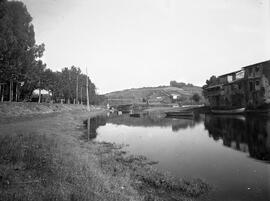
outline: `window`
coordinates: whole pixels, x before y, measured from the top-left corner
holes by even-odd
[[[258,81],[256,81],[256,86],[260,85],[260,82]]]
[[[259,67],[256,67],[255,70],[257,72],[259,72]]]
[[[249,87],[250,91],[253,91],[254,90],[254,86],[253,82],[249,82]]]
[[[242,86],[240,82],[238,85],[239,90],[240,89],[241,91]]]
[[[263,86],[261,91],[262,95],[260,96],[264,96],[265,94],[265,88]]]

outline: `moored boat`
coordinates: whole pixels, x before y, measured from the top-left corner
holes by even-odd
[[[166,112],[166,116],[169,117],[194,117],[194,112],[192,111],[173,111],[171,112]]]
[[[227,109],[211,109],[211,112],[217,114],[241,114],[245,112],[246,110],[247,109],[243,107],[243,108]]]
[[[136,117],[138,118],[142,115],[139,113],[133,113],[129,115],[131,116],[129,117]]]

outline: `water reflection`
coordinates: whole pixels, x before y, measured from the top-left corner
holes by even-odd
[[[97,130],[100,126],[104,126],[108,123],[116,125],[122,125],[136,127],[171,127],[173,132],[177,132],[183,129],[192,128],[203,121],[205,126],[205,129],[208,130],[209,136],[215,140],[215,141],[222,140],[224,145],[233,149],[248,153],[250,157],[263,161],[270,162],[270,122],[269,118],[260,116],[223,116],[214,115],[198,116],[195,118],[184,118],[179,119],[175,118],[161,118],[154,115],[153,116],[149,115],[139,118],[133,118],[126,115],[112,115],[108,116],[99,116],[85,120],[84,123],[88,131],[84,134],[83,138],[89,140],[97,137]]]
[[[159,116],[153,115],[146,115],[142,117],[138,118],[129,117],[129,115],[124,115],[120,114],[122,115],[109,115],[100,116],[89,118],[88,119],[84,121],[84,124],[87,129],[87,134],[83,138],[90,139],[96,138],[97,134],[97,129],[101,126],[105,126],[107,122],[108,123],[116,125],[122,125],[136,127],[171,127],[173,132],[176,132],[182,129],[193,128],[194,126],[202,121],[202,117],[192,118],[184,117],[186,118],[160,118]]]
[[[206,115],[205,120],[205,128],[209,131],[209,136],[216,140],[223,139],[223,145],[239,151],[245,152],[249,153],[249,156],[256,159],[268,162],[270,162],[270,122],[267,117],[259,116],[246,116],[248,117],[240,116],[220,116]]]
[[[173,118],[161,118],[160,116],[150,115],[137,118],[133,118],[125,114],[119,116],[115,114],[108,116],[100,116],[85,120],[86,129],[84,138],[89,140],[95,138],[96,141],[103,141],[121,144],[129,144],[130,146],[123,148],[128,152],[145,156],[159,162],[156,167],[166,170],[179,177],[184,178],[191,178],[196,177],[205,179],[217,189],[211,193],[209,200],[221,200],[262,201],[269,200],[269,195],[270,139],[270,118],[262,116],[229,116],[203,115],[192,118],[181,119]]]
[[[88,140],[93,139],[97,137],[97,128],[101,126],[106,125],[107,117],[105,116],[97,116],[93,118],[89,118],[83,122],[85,126],[87,129],[87,130],[83,136],[82,136],[83,138]]]

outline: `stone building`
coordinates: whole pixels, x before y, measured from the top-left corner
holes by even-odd
[[[207,85],[203,86],[203,93],[205,97],[208,101],[210,106],[216,108],[224,109],[245,107],[250,109],[265,108],[269,108],[270,102],[270,60],[263,62],[244,67],[240,70],[223,75],[217,77],[213,76],[207,81]]]

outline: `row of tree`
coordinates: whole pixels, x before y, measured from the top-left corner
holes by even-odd
[[[104,98],[97,95],[95,86],[86,75],[82,74],[80,68],[73,66],[69,68],[63,68],[61,72],[53,72],[42,62],[41,58],[45,49],[45,44],[36,44],[34,29],[31,16],[28,12],[26,7],[22,2],[2,0],[0,2],[0,100],[7,100],[12,101],[27,100],[31,99],[32,94],[35,89],[45,89],[51,92],[53,100],[58,101],[63,98],[67,103],[72,102],[86,102],[86,81],[88,78],[89,84],[88,90],[91,98],[90,100],[93,104]]]
[[[170,86],[173,87],[181,88],[186,87],[192,87],[195,85],[188,83],[187,84],[183,82],[171,81],[170,82]]]
[[[94,83],[92,83],[88,76],[82,73],[79,67],[73,66],[69,68],[63,68],[61,72],[54,72],[49,69],[44,70],[40,77],[40,81],[38,85],[38,88],[47,90],[51,92],[52,98],[55,102],[60,102],[61,99],[64,99],[66,103],[86,103],[87,99],[87,94],[86,90],[88,89],[88,93],[90,98],[90,104],[97,104],[105,100],[105,96],[97,95],[96,91],[96,87]],[[88,84],[86,83],[88,79]]]

